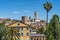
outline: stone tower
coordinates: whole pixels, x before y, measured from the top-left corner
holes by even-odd
[[[34,18],[37,19],[38,19],[38,14],[36,10],[34,13]]]
[[[28,21],[28,17],[26,16],[22,16],[22,22],[24,23]]]

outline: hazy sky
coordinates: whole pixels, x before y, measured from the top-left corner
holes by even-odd
[[[0,18],[7,18],[16,19],[20,19],[21,21],[21,16],[29,16],[27,17],[32,16],[30,17],[34,18],[34,11],[37,11],[38,13],[38,15],[39,19],[43,20],[41,19],[45,20],[46,18],[46,11],[43,6],[44,3],[46,3],[46,1],[48,1],[52,3],[53,7],[51,11],[49,13],[49,22],[50,20],[54,14],[57,14],[60,18],[60,0],[4,0],[0,0]]]

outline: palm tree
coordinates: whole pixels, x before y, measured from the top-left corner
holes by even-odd
[[[46,20],[46,21],[48,24],[48,13],[51,9],[52,8],[52,4],[50,2],[46,2],[43,6],[44,6],[44,10],[45,8],[47,13]],[[47,24],[46,24],[46,25],[47,25]]]
[[[46,33],[48,33],[47,31],[48,23],[48,13],[51,9],[52,8],[52,4],[50,2],[46,2],[43,6],[44,6],[44,10],[45,9],[47,13],[46,20]],[[48,34],[46,34],[46,35],[47,35]]]
[[[19,40],[18,35],[17,36],[18,31],[14,28],[12,27],[10,27],[6,29],[6,32],[2,38],[2,40]]]
[[[1,39],[5,32],[5,27],[4,23],[0,23],[0,40],[1,40]]]

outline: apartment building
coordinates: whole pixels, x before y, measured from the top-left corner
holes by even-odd
[[[44,35],[40,34],[38,34],[32,33],[34,34],[30,33],[34,31],[31,30],[31,27],[28,27],[30,26],[19,21],[16,22],[12,24],[8,25],[8,27],[13,27],[18,29],[18,33],[20,40],[41,40],[45,40],[45,35],[43,34]],[[39,39],[39,38],[40,38],[41,39]]]

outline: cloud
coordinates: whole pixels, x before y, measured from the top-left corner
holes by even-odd
[[[13,13],[21,13],[17,11],[12,11],[14,12],[10,12]]]
[[[28,10],[24,10],[23,12],[30,12]]]
[[[16,14],[23,13],[30,13],[32,11],[26,10],[21,10],[19,11],[10,11],[7,13],[12,13]]]

